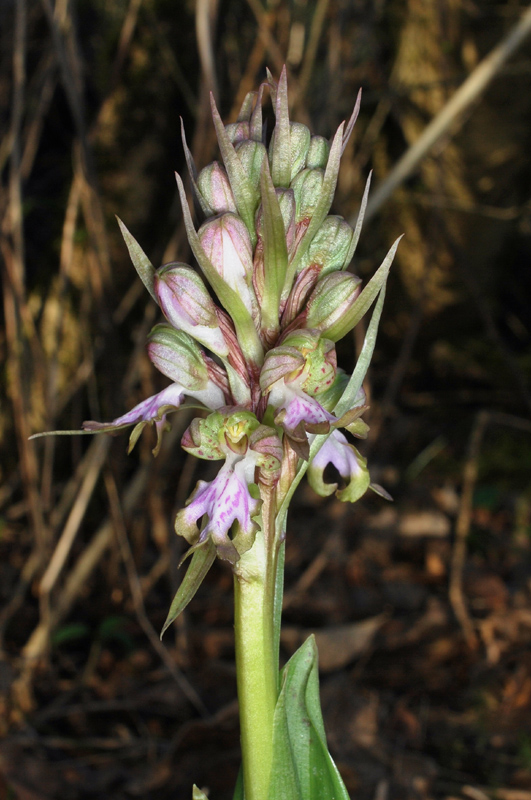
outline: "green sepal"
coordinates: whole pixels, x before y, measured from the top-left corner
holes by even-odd
[[[193,786],[192,799],[193,800],[209,800],[207,795],[194,784]]]
[[[228,176],[239,215],[246,225],[254,249],[256,242],[256,233],[254,223],[254,216],[259,201],[259,197],[248,178],[241,162],[230,139],[217,109],[213,95],[211,95],[211,104],[212,114],[218,140],[219,147]]]
[[[177,591],[171,604],[169,612],[161,632],[160,637],[162,637],[169,626],[180,614],[188,604],[192,600],[213,563],[216,557],[216,547],[209,538],[206,543],[194,552],[192,558],[185,575]]]
[[[153,299],[158,305],[158,300],[154,290],[154,282],[155,270],[150,260],[144,252],[136,240],[128,230],[124,223],[117,216],[117,220],[123,237],[129,252],[130,257],[137,272],[141,280]]]
[[[233,320],[240,346],[245,357],[254,364],[260,365],[263,360],[263,350],[251,316],[240,297],[223,279],[216,270],[208,258],[202,246],[194,226],[186,198],[184,186],[181,177],[176,172],[176,177],[188,240],[193,253],[204,274],[218,298]]]
[[[268,800],[349,800],[346,788],[328,751],[319,698],[317,650],[313,634],[291,658],[281,673],[281,689],[275,710],[273,734],[273,758]]]
[[[287,76],[286,69],[284,65],[275,94],[274,103],[276,122],[272,138],[270,149],[271,175],[274,186],[288,188],[291,180],[291,162],[290,129],[288,105]]]
[[[262,165],[261,186],[263,221],[264,270],[264,288],[261,313],[262,323],[262,328],[269,333],[279,332],[279,309],[280,297],[284,284],[288,261],[285,227],[279,203],[270,173],[268,162],[265,158]]]
[[[386,283],[389,271],[402,235],[393,244],[383,261],[381,265],[355,301],[342,317],[326,329],[326,337],[332,341],[336,342],[341,339],[355,327],[368,310],[379,293],[383,285]]]
[[[335,134],[327,164],[323,181],[320,197],[309,225],[297,248],[296,252],[288,268],[283,293],[283,299],[288,295],[295,275],[316,233],[320,228],[330,209],[334,196],[338,177],[340,162],[344,123],[342,123]]]

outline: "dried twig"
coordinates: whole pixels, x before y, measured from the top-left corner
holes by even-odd
[[[376,190],[368,202],[365,218],[366,222],[372,218],[400,184],[408,178],[433,146],[445,135],[454,130],[460,116],[480,95],[497,75],[506,61],[520,46],[531,31],[531,7],[529,7],[508,34],[475,69],[437,115],[428,125],[422,134],[398,162],[388,176]]]

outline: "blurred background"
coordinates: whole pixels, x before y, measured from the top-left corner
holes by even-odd
[[[185,172],[180,119],[199,167],[217,155],[207,93],[213,90],[225,121],[233,121],[245,93],[287,63],[292,117],[328,138],[351,112],[359,87],[363,89],[360,117],[343,159],[334,212],[355,221],[367,174],[373,169],[372,199],[352,269],[367,281],[397,236],[405,233],[392,269],[376,352],[366,385],[371,433],[362,447],[374,478],[394,496],[394,504],[368,495],[351,508],[301,486],[292,507],[288,541],[282,658],[287,658],[312,630],[320,648],[323,705],[331,750],[353,797],[370,800],[420,799],[527,800],[531,799],[531,313],[531,47],[529,11],[519,0],[54,0],[3,0],[0,4],[0,258],[2,263],[0,547],[0,798],[185,798],[195,780],[215,800],[231,799],[239,763],[230,570],[216,563],[191,605],[160,643],[158,636],[181,574],[176,567],[183,549],[173,532],[173,518],[199,479],[211,479],[210,467],[185,455],[178,442],[190,418],[177,414],[156,460],[149,430],[128,457],[126,437],[59,437],[27,441],[37,431],[79,428],[84,419],[111,420],[166,384],[147,359],[143,342],[159,313],[135,274],[114,217],[119,214],[156,266],[175,259],[190,262],[173,172]],[[363,324],[339,350],[340,363],[350,371],[363,338]]]

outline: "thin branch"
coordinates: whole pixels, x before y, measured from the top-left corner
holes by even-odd
[[[366,222],[373,217],[392,194],[397,187],[407,179],[430,150],[444,135],[448,134],[464,111],[474,102],[498,74],[506,61],[524,41],[531,31],[531,5],[509,33],[473,71],[444,107],[428,125],[418,139],[407,151],[373,195],[368,204],[365,218]]]

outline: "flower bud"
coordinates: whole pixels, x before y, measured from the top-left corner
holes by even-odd
[[[247,176],[251,184],[256,191],[259,190],[262,166],[263,160],[266,155],[266,148],[262,143],[251,140],[245,140],[236,144],[235,149]]]
[[[310,146],[311,136],[309,129],[305,125],[298,123],[290,123],[290,142],[291,164],[291,182],[295,177],[305,166],[308,151]]]
[[[159,323],[150,331],[147,348],[150,359],[159,371],[187,390],[198,391],[206,388],[209,381],[208,371],[201,351],[196,342],[186,333],[163,323]]]
[[[347,272],[337,271],[328,274],[320,279],[308,301],[306,309],[306,326],[320,330],[330,340],[334,342],[342,338],[349,331],[342,331],[342,319],[344,315],[351,307],[359,295],[361,281],[359,277]]]
[[[163,312],[168,320],[176,329],[184,331],[221,357],[227,357],[229,350],[224,337],[219,327],[216,307],[198,273],[190,267],[175,261],[164,266],[157,271],[154,281],[154,289]]]
[[[250,127],[249,122],[241,121],[240,122],[232,123],[225,126],[226,131],[232,144],[235,145],[240,142],[250,139]]]
[[[308,151],[310,145],[311,135],[309,130],[305,125],[298,123],[290,123],[290,139],[289,143],[290,163],[290,184],[298,173],[304,168]],[[275,138],[278,134],[278,130],[276,127],[273,132],[270,144],[270,159],[272,159],[275,145]]]
[[[350,255],[350,248],[354,233],[352,228],[341,216],[327,216],[317,232],[310,245],[303,264],[320,265],[322,277],[329,272],[346,269]]]
[[[220,441],[219,433],[224,423],[224,415],[218,411],[209,414],[206,418],[195,417],[182,436],[181,445],[185,451],[197,457],[209,460],[217,460],[225,458],[225,453],[221,446]]]
[[[226,283],[238,294],[250,313],[256,313],[256,300],[252,287],[253,263],[252,246],[247,229],[243,221],[233,213],[227,213],[208,221],[199,229],[198,234],[202,247],[213,266]]]
[[[214,162],[203,168],[199,174],[197,180],[197,185],[204,199],[208,204],[212,210],[213,214],[218,214],[228,212],[236,212],[236,207],[230,183],[225,169],[216,160]]]
[[[307,329],[298,329],[287,334],[281,345],[269,351],[266,356],[260,377],[260,384],[262,392],[266,393],[282,378],[286,384],[296,382],[306,394],[313,396],[327,389],[332,385],[336,371],[336,357],[334,344],[330,341],[322,338],[319,331]]]
[[[299,172],[291,184],[294,193],[296,208],[296,222],[299,223],[304,220],[311,219],[319,201],[324,177],[324,172],[320,169],[310,169],[306,168]]]
[[[311,138],[306,159],[306,167],[311,168],[320,168],[324,170],[327,164],[330,148],[328,141],[323,136],[314,135]]]

